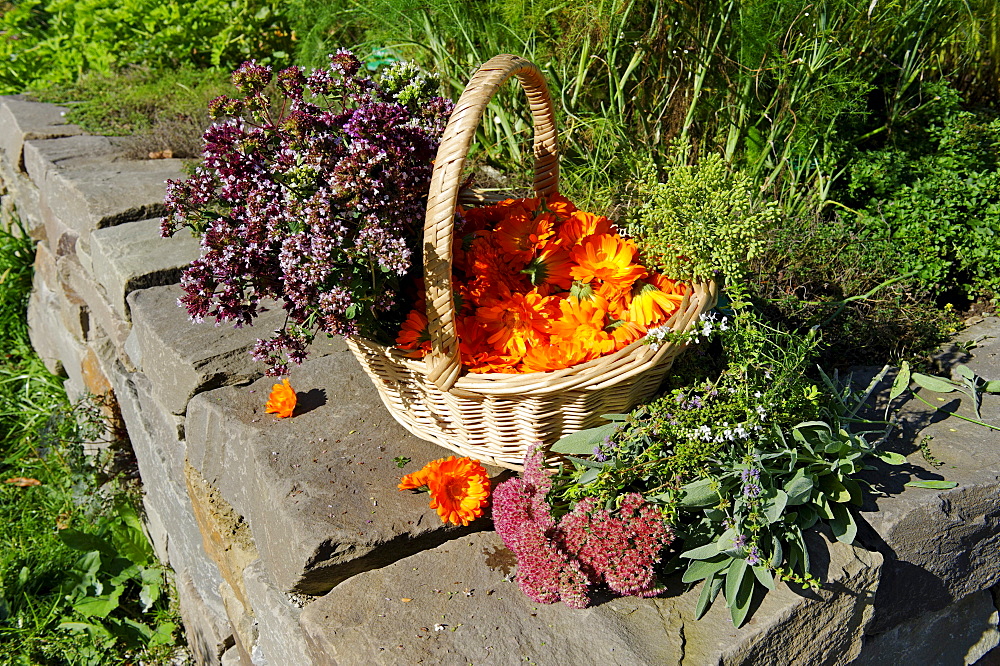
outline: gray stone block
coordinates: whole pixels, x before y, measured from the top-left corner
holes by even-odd
[[[175,577],[180,613],[185,629],[185,634],[191,655],[199,666],[215,666],[220,664],[222,655],[234,644],[233,633],[224,615],[220,618],[215,612],[207,607],[186,572],[178,572]]]
[[[227,325],[215,326],[209,322],[194,324],[184,310],[176,305],[183,292],[178,284],[134,291],[127,298],[133,322],[132,337],[128,349],[138,350],[139,359],[133,359],[150,380],[157,400],[173,413],[183,414],[191,397],[199,392],[226,385],[250,381],[261,376],[265,368],[250,357],[249,352],[258,338],[266,338],[284,322],[284,311],[273,309],[261,315],[254,326],[236,330]]]
[[[816,600],[803,597],[781,585],[765,599],[751,620],[739,629],[733,629],[727,609],[718,601],[701,620],[693,620],[699,589],[682,592],[684,586],[676,578],[667,582],[671,596],[653,599],[611,598],[584,610],[533,603],[507,575],[513,571],[513,557],[494,532],[470,535],[347,580],[303,609],[300,618],[314,665],[520,663],[549,664],[668,665],[846,664],[860,653],[860,630],[868,623],[881,557],[835,542],[829,545],[828,577],[831,582]]]
[[[128,294],[138,289],[172,284],[179,282],[181,271],[200,255],[200,241],[187,233],[180,233],[170,238],[160,238],[160,218],[152,218],[123,225],[97,230],[92,233],[90,247],[93,265],[92,273],[98,283],[102,286],[112,308],[126,321],[130,321],[130,313],[126,300]]]
[[[226,615],[218,590],[223,577],[202,546],[202,536],[185,486],[184,464],[183,420],[157,404],[149,389],[149,381],[140,373],[128,373],[110,352],[100,358],[112,385],[127,428],[143,484],[143,500],[147,513],[150,536],[159,556],[177,572],[185,572],[206,610],[223,619]]]
[[[46,286],[40,275],[35,274],[33,289],[28,301],[27,318],[30,339],[33,346],[45,364],[47,369],[54,374],[66,374],[70,379],[72,385],[83,388],[81,364],[86,351],[84,343],[75,337],[63,324],[60,312],[62,305],[60,295]]]
[[[862,543],[883,553],[887,561],[876,599],[876,616],[870,629],[874,633],[881,633],[904,621],[943,608],[974,593],[990,588],[1000,580],[1000,501],[1000,432],[934,412],[913,398],[900,411],[903,422],[902,433],[888,446],[907,456],[907,465],[895,468],[884,466],[874,482],[886,495],[868,499],[862,514],[873,529],[860,531]],[[946,369],[966,360],[973,370],[987,378],[1000,378],[1000,337],[985,337],[970,357],[956,349],[939,356]],[[921,394],[931,402],[969,417],[975,417],[967,398],[959,404],[958,393],[937,394],[922,390]],[[1000,320],[993,318],[962,333],[962,339],[1000,335]],[[910,479],[943,479],[960,484],[952,490],[931,490],[903,486]],[[982,414],[986,421],[1000,425],[1000,396],[988,395],[983,398]],[[918,445],[923,441],[940,466],[934,467],[924,458]]]
[[[409,435],[386,411],[370,381],[348,350],[311,360],[291,371],[291,385],[298,391],[300,408],[293,418],[279,419],[265,412],[265,403],[275,379],[266,377],[246,387],[229,387],[201,394],[189,403],[186,426],[189,461],[249,523],[262,560],[280,590],[319,595],[350,576],[388,563],[486,525],[481,521],[466,528],[445,527],[428,504],[427,496],[396,491],[400,476],[431,460],[448,455],[445,450]],[[401,471],[392,460],[399,455],[413,458],[413,466]]]
[[[42,234],[42,220],[38,211],[39,197],[38,189],[26,174],[20,171],[6,159],[0,157],[0,218],[5,229],[13,226],[12,220],[19,219],[21,223],[33,238],[40,238]]]
[[[151,160],[147,161],[123,161],[51,171],[39,186],[42,200],[56,218],[79,235],[80,242],[88,249],[91,231],[128,222],[156,217],[165,213],[163,202],[166,180],[184,178],[180,160]]]
[[[120,154],[123,139],[119,138],[90,135],[80,135],[51,139],[25,141],[23,148],[24,169],[32,180],[37,184],[43,183],[50,174],[56,171],[95,164],[106,164]]]
[[[86,303],[89,314],[89,322],[92,327],[96,327],[111,340],[120,356],[127,361],[123,350],[125,341],[130,331],[130,326],[110,305],[102,287],[84,270],[74,254],[59,258],[58,263],[63,289]]]
[[[287,594],[277,588],[263,563],[258,559],[244,570],[244,579],[247,593],[252,602],[254,616],[257,622],[256,650],[266,663],[275,665],[288,664],[308,665],[311,661],[306,643],[305,636],[299,624],[301,608],[291,602]]]
[[[881,666],[894,663],[929,664],[944,666],[969,666],[976,663],[988,652],[1000,644],[1000,632],[998,628],[998,613],[989,590],[975,593],[942,610],[917,617],[895,627],[889,631],[866,639],[859,659],[854,662],[854,666]]]
[[[83,133],[80,127],[65,123],[65,115],[68,109],[56,105],[30,102],[24,100],[18,96],[2,96],[0,100],[0,149],[14,169],[23,171],[23,159],[22,154],[23,144],[27,141],[37,139],[46,139],[78,135]]]

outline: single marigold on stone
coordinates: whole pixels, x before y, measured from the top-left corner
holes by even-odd
[[[282,384],[274,384],[266,405],[266,413],[274,413],[280,418],[291,417],[294,412],[297,399],[295,391],[291,387],[287,378],[282,380]]]
[[[490,484],[486,470],[479,462],[469,458],[450,457],[433,461],[417,472],[404,476],[398,486],[400,490],[417,489],[426,486],[431,496],[430,507],[436,509],[438,514],[444,522],[465,525],[482,515],[483,509],[487,504],[490,492]]]

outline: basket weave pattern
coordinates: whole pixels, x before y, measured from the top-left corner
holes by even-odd
[[[457,103],[439,147],[430,186],[425,223],[423,248],[428,326],[432,349],[424,360],[411,359],[397,351],[359,337],[349,338],[347,343],[377,387],[382,400],[395,419],[416,436],[434,442],[457,453],[497,465],[519,470],[528,445],[540,440],[548,444],[567,434],[603,423],[600,414],[624,412],[652,396],[684,344],[666,343],[658,348],[636,342],[616,352],[573,367],[550,372],[522,374],[469,374],[462,377],[451,279],[454,216],[465,159],[488,102],[503,83],[515,75],[527,94],[534,124],[535,190],[537,196],[557,193],[558,172],[554,112],[545,81],[536,65],[513,55],[500,55],[485,63],[474,76]],[[667,323],[673,331],[686,331],[697,322],[699,315],[714,306],[716,295],[715,283],[697,284]]]

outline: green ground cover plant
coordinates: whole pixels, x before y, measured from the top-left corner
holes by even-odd
[[[99,403],[68,404],[60,379],[50,374],[30,347],[24,310],[31,283],[33,245],[21,228],[18,235],[0,231],[0,339],[5,352],[0,361],[0,509],[5,517],[0,523],[0,662],[12,664],[121,664],[141,658],[146,664],[169,663],[178,648],[179,622],[170,601],[168,579],[155,558],[135,509],[136,487],[128,480],[131,467],[119,441],[97,460],[83,455],[83,443],[107,436],[107,416]]]

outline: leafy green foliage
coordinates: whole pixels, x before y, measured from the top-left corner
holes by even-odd
[[[126,143],[129,149],[135,148],[133,157],[145,159],[149,151],[170,149],[175,157],[197,157],[201,153],[203,131],[212,123],[207,110],[210,101],[220,95],[234,93],[228,73],[217,69],[198,69],[183,67],[177,69],[157,70],[146,68],[133,68],[109,75],[92,72],[83,75],[74,83],[61,86],[52,85],[34,92],[33,96],[41,101],[72,102],[67,120],[94,134],[131,137]]]
[[[682,361],[672,389],[659,399],[610,424],[572,435],[554,445],[553,452],[571,453],[558,474],[549,497],[557,512],[564,512],[586,496],[613,507],[625,493],[638,492],[661,509],[684,543],[677,565],[687,562],[682,581],[689,583],[704,581],[697,612],[700,617],[721,592],[736,627],[744,623],[752,611],[754,600],[774,588],[775,576],[811,588],[821,584],[812,575],[804,531],[824,522],[839,541],[852,544],[858,531],[853,512],[862,502],[862,482],[857,477],[867,457],[876,456],[890,464],[901,464],[902,456],[877,449],[888,432],[888,423],[861,420],[860,410],[885,374],[884,370],[862,394],[840,386],[824,374],[818,385],[807,377],[819,341],[814,335],[800,336],[768,327],[750,309],[738,308],[730,325],[720,325],[720,355],[692,355]],[[868,424],[869,432],[851,431],[856,423]]]
[[[856,228],[867,237],[890,239],[903,270],[916,270],[919,284],[936,291],[957,290],[971,297],[981,294],[993,296],[1000,293],[1000,118],[966,112],[954,112],[929,128],[926,143],[919,141],[864,154],[853,162],[849,193],[863,206],[856,218]]]
[[[161,567],[156,563],[134,508],[135,494],[117,477],[106,473],[83,455],[82,444],[107,430],[106,417],[98,404],[69,405],[59,379],[51,375],[29,346],[24,308],[31,282],[32,244],[21,229],[17,235],[0,231],[0,274],[5,282],[0,290],[0,341],[6,353],[0,358],[0,489],[0,621],[0,663],[118,664],[140,660],[150,664],[168,664],[178,642],[178,625]]]
[[[17,3],[0,17],[0,30],[4,35],[0,45],[0,94],[16,93],[39,83],[70,84],[81,74],[92,71],[107,75],[128,65],[148,65],[156,67],[176,67],[182,65],[231,67],[246,59],[255,57],[277,63],[289,60],[291,35],[286,16],[275,0],[127,0],[27,0]]]
[[[744,279],[748,262],[760,253],[766,229],[774,222],[776,213],[773,205],[760,203],[754,195],[749,178],[742,174],[731,174],[719,155],[708,155],[696,166],[673,166],[668,168],[664,182],[656,182],[654,174],[640,189],[649,201],[637,211],[637,218],[630,228],[647,263],[667,275],[678,279],[701,281],[712,279],[721,273],[734,282]]]

